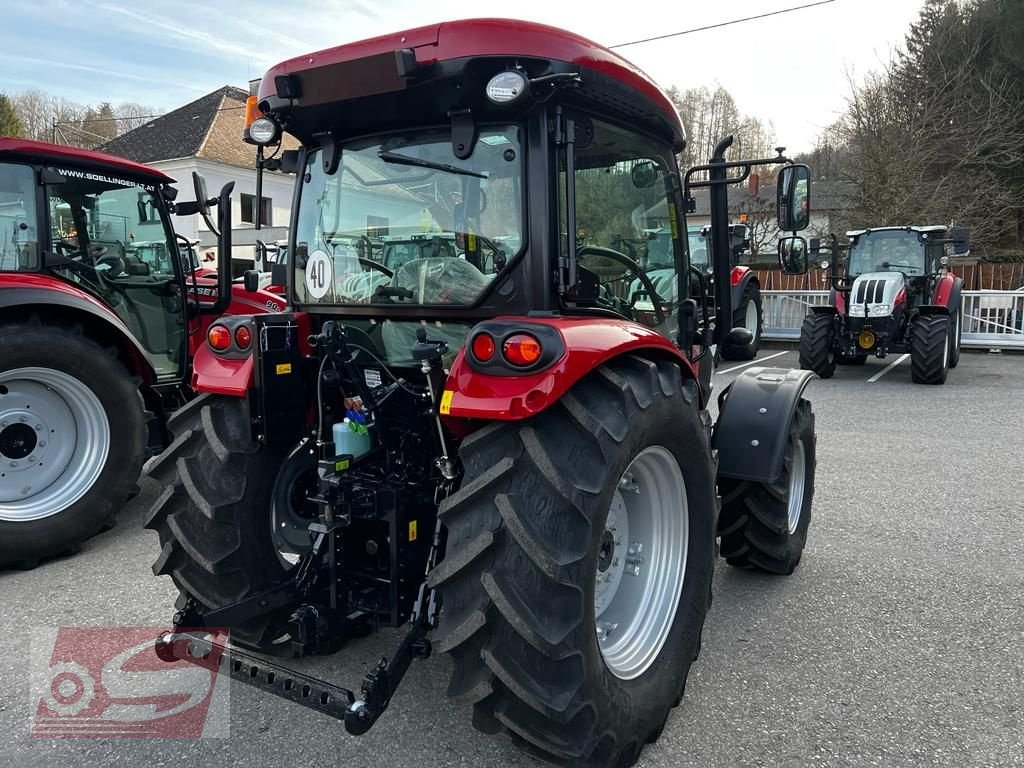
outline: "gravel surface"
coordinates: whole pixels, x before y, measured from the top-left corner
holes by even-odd
[[[808,392],[817,414],[818,464],[814,516],[803,562],[789,579],[739,571],[719,563],[701,659],[693,666],[684,702],[672,715],[660,741],[642,753],[643,766],[1024,766],[1024,569],[1020,568],[1024,529],[1024,357],[967,352],[942,388],[912,385],[908,360],[871,384],[867,380],[892,360],[839,369],[834,380],[813,382]],[[194,741],[163,739],[29,739],[31,711],[26,666],[31,631],[51,625],[166,625],[175,593],[168,579],[153,578],[149,566],[158,553],[156,535],[140,526],[155,489],[148,485],[126,509],[116,529],[92,539],[76,557],[50,562],[30,572],[0,572],[4,632],[0,633],[0,766],[298,766],[534,766],[505,740],[474,732],[468,711],[445,700],[449,662],[442,657],[415,663],[387,713],[365,737],[349,738],[340,723],[237,684],[231,687],[231,738]],[[392,631],[354,642],[336,656],[293,662],[295,667],[354,688],[369,664],[396,648],[400,635]],[[769,359],[770,366],[796,367],[794,352]],[[719,387],[739,373],[726,363],[715,382]]]

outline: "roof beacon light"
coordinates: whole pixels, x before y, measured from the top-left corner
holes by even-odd
[[[259,117],[249,127],[249,135],[251,140],[257,144],[264,145],[273,143],[278,138],[278,128],[276,123],[272,120],[266,117]]]
[[[520,100],[528,92],[528,82],[526,78],[521,72],[514,70],[507,70],[494,75],[486,85],[486,95],[494,104],[511,104]]]

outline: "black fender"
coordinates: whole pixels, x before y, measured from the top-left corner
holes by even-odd
[[[920,305],[917,309],[918,314],[923,315],[944,315],[948,316],[952,314],[950,307],[942,305]]]
[[[816,314],[822,314],[833,315],[837,314],[836,307],[831,305],[813,305],[808,308],[809,313]]]
[[[774,483],[781,473],[786,442],[798,403],[809,382],[817,377],[812,371],[759,367],[753,367],[742,372],[719,396],[719,416],[713,431],[712,445],[719,453],[719,476],[762,483]]]
[[[734,313],[739,305],[747,286],[752,282],[760,287],[760,284],[753,270],[745,273],[737,283],[731,286],[731,308]]]
[[[954,281],[947,306],[950,310],[950,314],[954,314],[961,310],[961,299],[963,284],[962,278],[957,277]]]
[[[60,308],[62,317],[86,324],[105,341],[116,346],[125,357],[130,369],[146,383],[153,383],[156,379],[155,371],[149,361],[145,350],[139,341],[116,313],[95,301],[74,294],[76,293],[26,286],[0,288],[0,324],[6,310],[24,310],[30,313],[38,313],[45,319],[48,307]]]

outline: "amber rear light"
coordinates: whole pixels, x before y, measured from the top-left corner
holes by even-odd
[[[248,326],[243,325],[238,327],[235,332],[235,341],[238,347],[242,349],[248,349],[251,344],[252,338],[251,332]]]
[[[207,341],[212,348],[217,351],[225,351],[231,346],[231,333],[224,325],[210,325],[207,336]]]
[[[504,342],[502,348],[503,355],[510,364],[521,367],[531,366],[541,358],[543,350],[539,341],[531,334],[519,333],[508,337]]]
[[[493,337],[489,334],[484,332],[476,335],[472,343],[472,350],[475,357],[482,362],[487,362],[492,358],[495,352],[495,343]]]
[[[261,116],[257,106],[258,100],[257,96],[251,95],[246,99],[245,112],[245,127],[248,128],[257,118]]]

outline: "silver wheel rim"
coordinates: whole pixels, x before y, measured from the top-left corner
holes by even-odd
[[[32,367],[0,371],[0,522],[29,522],[55,515],[79,501],[92,487],[103,470],[110,449],[110,427],[103,405],[91,389],[75,377],[58,370]]]
[[[674,456],[664,447],[652,445],[637,455],[619,480],[609,511],[595,575],[595,626],[600,651],[609,670],[620,679],[633,679],[643,674],[655,661],[663,648],[675,618],[685,578],[688,543],[688,512],[685,484],[679,465]]]
[[[745,327],[756,339],[757,333],[757,309],[756,304],[752,301],[748,301],[745,313]]]
[[[944,365],[948,365],[950,357],[950,336],[948,332],[944,341],[944,354],[943,358],[944,362]]]
[[[790,534],[794,534],[799,526],[802,513],[804,492],[806,464],[805,459],[805,451],[802,440],[797,439],[795,443],[792,464],[790,468],[788,502],[788,529]]]

